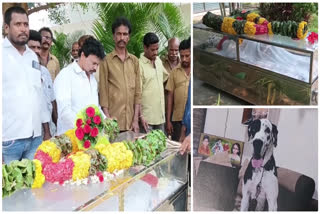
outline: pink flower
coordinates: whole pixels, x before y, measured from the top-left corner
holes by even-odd
[[[94,116],[93,120],[95,124],[99,125],[101,123],[101,119],[100,116]]]
[[[81,140],[84,138],[84,133],[82,128],[80,127],[76,129],[75,134],[78,139]]]
[[[99,181],[102,182],[104,181],[104,179],[103,175],[100,175],[99,177]]]
[[[312,33],[307,37],[309,38],[307,38],[310,43],[313,44],[315,43],[315,40],[318,40],[318,34],[314,32],[310,32]]]
[[[86,124],[83,129],[85,134],[89,134],[91,131],[91,127],[90,126]]]
[[[88,140],[87,139],[84,143],[84,148],[88,149],[91,145],[91,142]]]
[[[90,135],[93,137],[96,137],[98,135],[99,131],[97,127],[94,127],[91,131]]]
[[[86,124],[90,125],[91,123],[91,119],[88,119],[86,122]]]
[[[95,114],[95,109],[92,107],[88,107],[86,110],[86,112],[89,117],[93,117]]]
[[[77,127],[81,127],[83,123],[82,119],[77,119],[76,124]]]

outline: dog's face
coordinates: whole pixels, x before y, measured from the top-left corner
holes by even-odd
[[[277,127],[273,124],[267,119],[259,119],[251,122],[248,126],[248,132],[249,142],[253,144],[253,158],[258,160],[262,158],[266,151],[273,146],[276,147],[277,143],[277,136],[278,132]]]

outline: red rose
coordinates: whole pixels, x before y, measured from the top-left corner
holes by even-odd
[[[90,135],[93,137],[96,137],[98,135],[99,131],[97,127],[94,127],[91,131]]]
[[[86,122],[86,124],[90,125],[91,123],[91,119],[88,119]]]
[[[102,182],[104,181],[104,179],[103,175],[100,175],[99,177],[99,181]]]
[[[91,127],[90,126],[86,124],[83,129],[85,134],[89,134],[91,131]]]
[[[88,140],[87,139],[84,143],[84,148],[86,148],[86,149],[90,147],[91,146],[91,142]]]
[[[77,127],[81,127],[83,123],[82,119],[77,119],[76,124]]]
[[[78,139],[81,140],[84,138],[84,133],[82,128],[80,127],[76,129],[75,134]]]
[[[88,107],[86,110],[86,112],[89,117],[93,117],[95,114],[95,109],[92,107]]]
[[[243,18],[241,17],[236,17],[236,20],[243,20]]]
[[[310,43],[313,44],[315,43],[315,40],[318,40],[318,34],[314,32],[311,32],[311,33],[307,38]]]
[[[101,123],[101,119],[100,116],[95,116],[93,119],[94,123],[98,125]]]

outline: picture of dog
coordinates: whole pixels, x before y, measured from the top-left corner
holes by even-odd
[[[253,152],[252,157],[246,170],[244,176],[242,190],[241,211],[264,211],[265,202],[267,201],[269,211],[277,211],[278,185],[277,170],[275,160],[273,154],[273,150],[277,145],[277,139],[278,131],[276,126],[267,119],[259,119],[257,120],[253,120],[248,126],[248,135],[249,139],[248,142],[253,148]]]

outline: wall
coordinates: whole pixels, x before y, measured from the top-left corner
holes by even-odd
[[[278,127],[279,132],[278,145],[274,152],[277,165],[283,167],[297,171],[306,175],[313,178],[316,182],[316,189],[318,189],[318,118],[317,109],[281,109]],[[317,199],[317,191],[315,195]]]
[[[279,133],[278,136],[278,145],[275,149],[274,153],[277,165],[278,166],[302,173],[314,179],[316,183],[316,189],[318,188],[318,115],[316,109],[271,109],[269,114],[272,122],[277,125]],[[243,109],[208,109],[204,129],[204,133],[215,135],[232,139],[246,142],[247,136],[247,127],[241,124],[241,121]],[[251,147],[245,143],[243,160],[251,156]],[[316,191],[314,197],[318,198]]]
[[[241,122],[243,109],[237,109],[208,109],[207,112],[206,120],[204,129],[204,133],[215,135],[232,139],[241,141],[245,141],[246,131],[246,126],[242,125]]]

